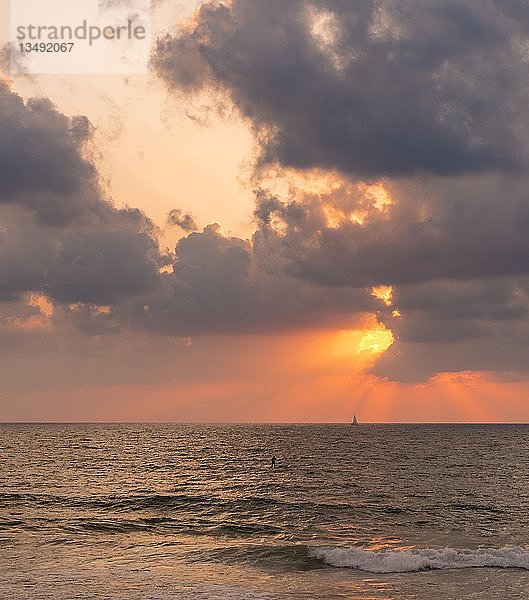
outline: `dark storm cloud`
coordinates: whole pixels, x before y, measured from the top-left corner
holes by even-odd
[[[69,119],[57,111],[47,99],[32,99],[27,102],[9,90],[5,84],[0,83],[0,202],[22,205],[33,211],[38,219],[45,223],[60,225],[89,212],[103,209],[103,203],[98,204],[95,166],[82,156],[82,145],[90,137],[90,126],[85,116]]]
[[[11,299],[29,291],[40,291],[49,295],[51,299],[64,302],[86,302],[100,304],[111,304],[126,296],[147,292],[156,285],[158,277],[157,261],[159,256],[156,243],[148,228],[144,228],[134,219],[131,223],[125,211],[116,211],[114,218],[107,222],[97,222],[92,225],[71,225],[59,228],[45,226],[36,221],[26,212],[15,214],[14,207],[0,207],[0,299]]]
[[[83,145],[90,141],[91,125],[82,117],[68,119],[45,100],[26,102],[4,87],[1,96],[0,129],[10,135],[0,142],[3,179],[0,183],[0,301],[11,302],[22,298],[25,292],[45,293],[59,309],[63,304],[66,318],[83,332],[95,335],[114,332],[124,327],[141,328],[172,335],[190,335],[198,333],[257,331],[273,328],[318,324],[354,319],[359,312],[373,310],[375,302],[366,290],[326,288],[292,278],[277,265],[272,269],[256,255],[251,242],[221,235],[218,226],[210,225],[199,233],[192,233],[178,242],[171,273],[160,274],[159,268],[171,264],[170,257],[160,254],[156,228],[140,210],[130,208],[118,210],[102,198],[95,165],[84,156]],[[187,232],[197,227],[191,214],[176,210],[169,214],[169,221]],[[25,332],[28,325],[22,315],[20,323]],[[26,310],[21,303],[21,316]]]
[[[94,228],[82,228],[64,235],[61,248],[56,261],[49,273],[47,290],[55,299],[65,302],[74,302],[79,301],[97,304],[109,304],[117,302],[120,298],[145,292],[155,287],[158,277],[156,266],[157,252],[157,245],[147,232],[131,227],[124,218],[120,215],[116,222]]]
[[[263,332],[283,328],[332,324],[345,327],[358,317],[358,313],[375,310],[376,303],[367,290],[316,286],[288,276],[279,265],[269,270],[259,259],[252,244],[239,238],[222,236],[217,225],[210,225],[199,233],[192,233],[178,242],[172,272],[163,276],[163,284],[157,293],[147,296],[133,306],[129,320],[151,330],[182,335],[227,332]]]
[[[400,286],[396,295],[396,301],[402,314],[400,318],[391,320],[392,329],[401,342],[420,343],[438,343],[442,344],[472,340],[478,343],[493,342],[499,345],[507,341],[520,347],[520,353],[524,355],[523,348],[529,341],[529,282],[527,278],[504,277],[499,279],[468,282],[439,281],[411,286]],[[384,317],[386,323],[390,320]]]
[[[529,328],[529,279],[525,277],[503,277],[499,279],[454,282],[450,281],[440,281],[410,286],[400,286],[398,290],[397,301],[404,316],[399,321],[411,320],[410,326],[395,329],[404,341],[420,342],[429,341],[455,341],[470,337],[482,338],[494,333],[509,339],[527,342],[527,332]]]
[[[24,292],[37,290],[45,288],[45,274],[50,265],[53,265],[58,248],[58,243],[53,236],[48,234],[32,219],[25,214],[21,215],[16,212],[16,208],[11,206],[6,208],[0,205],[0,301],[12,300]]]
[[[159,254],[152,224],[140,211],[132,209],[117,210],[103,199],[97,181],[95,165],[83,156],[83,144],[90,139],[91,127],[86,117],[66,118],[47,100],[24,100],[1,84],[0,95],[0,299],[11,299],[27,291],[40,291],[59,301],[105,304],[114,303],[121,297],[146,292],[157,283]]]
[[[397,343],[376,367],[376,373],[409,380],[420,380],[442,370],[457,370],[455,356],[460,358],[460,368],[507,369],[510,359],[512,369],[529,370],[525,349],[529,340],[529,186],[525,178],[510,179],[504,176],[490,175],[443,179],[435,178],[388,183],[396,203],[381,211],[373,206],[368,197],[352,194],[348,187],[323,194],[300,194],[286,203],[262,192],[255,211],[261,225],[254,237],[254,253],[264,264],[314,285],[359,288],[390,283],[394,289],[394,307],[399,309],[401,317],[391,316],[391,311],[386,311],[378,317],[395,335]],[[347,219],[329,226],[325,213],[329,207],[344,214],[358,210],[365,219],[361,224]],[[413,352],[420,354],[420,360],[413,361]]]
[[[502,9],[503,4],[475,0],[377,1],[348,2],[332,0],[311,3],[305,0],[235,0],[228,5],[212,2],[202,5],[191,25],[177,34],[160,39],[153,56],[153,67],[172,89],[194,92],[207,88],[226,90],[243,116],[250,120],[261,143],[261,160],[297,168],[324,167],[362,176],[403,175],[418,172],[450,174],[503,170],[519,170],[527,164],[527,64],[526,28],[517,11]]]
[[[188,93],[210,89],[229,96],[253,128],[261,149],[261,164],[275,162],[294,168],[318,167],[340,173],[345,185],[324,194],[295,192],[287,200],[260,188],[255,211],[257,229],[250,241],[224,235],[214,224],[198,232],[191,214],[172,210],[168,221],[189,234],[178,241],[169,272],[158,272],[170,259],[159,253],[154,226],[139,210],[117,210],[101,197],[96,168],[83,151],[92,134],[86,118],[68,119],[45,100],[24,102],[6,88],[1,90],[0,136],[0,299],[10,302],[26,291],[42,291],[62,307],[67,322],[93,337],[131,327],[177,337],[212,333],[259,332],[305,326],[353,327],[361,312],[376,312],[400,340],[376,368],[390,377],[417,379],[444,369],[529,368],[522,355],[528,339],[529,185],[527,178],[527,23],[522,4],[463,1],[388,2],[235,0],[227,6],[210,2],[202,6],[192,24],[178,35],[161,40],[152,59],[156,70],[172,88]],[[360,178],[382,177],[396,202],[382,210],[357,187]],[[390,283],[395,287],[395,307],[388,307],[370,295],[370,286]],[[403,317],[390,316],[396,306]]]
[[[395,301],[403,315],[397,319],[382,315],[382,320],[391,328],[399,342],[380,360],[374,369],[374,373],[396,379],[415,382],[422,381],[439,372],[477,369],[516,372],[529,372],[529,363],[526,350],[529,343],[529,277],[503,277],[498,279],[467,281],[439,281],[407,286],[399,286]]]
[[[396,203],[382,211],[359,201],[347,208],[361,208],[366,213],[366,221],[362,223],[346,220],[337,227],[328,226],[323,213],[326,206],[344,207],[349,197],[340,198],[336,193],[300,196],[290,203],[281,203],[275,197],[261,196],[255,213],[263,225],[256,235],[256,245],[262,246],[259,251],[275,260],[278,254],[287,263],[291,274],[321,285],[347,285],[359,287],[381,284],[409,284],[442,279],[463,280],[529,274],[529,185],[525,179],[510,179],[496,175],[400,182],[391,186]],[[283,223],[281,231],[271,231],[265,226],[275,217]]]
[[[122,329],[122,324],[115,317],[111,310],[102,311],[99,307],[88,304],[77,304],[65,307],[66,316],[76,329],[90,336],[100,336],[119,333]]]
[[[507,374],[509,379],[518,377],[523,380],[527,379],[528,366],[525,350],[527,346],[527,342],[523,345],[508,338],[499,336],[498,338],[481,339],[478,343],[474,340],[463,340],[448,344],[440,344],[436,342],[411,343],[403,342],[396,344],[383,355],[372,371],[376,375],[398,381],[413,383],[420,383],[439,373],[445,372],[476,371],[493,371]]]

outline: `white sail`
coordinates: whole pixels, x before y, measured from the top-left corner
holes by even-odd
[[[351,423],[355,425],[359,424],[358,423],[356,416],[356,414],[354,414],[353,418]]]

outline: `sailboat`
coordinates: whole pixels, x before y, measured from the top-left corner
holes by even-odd
[[[357,425],[359,424],[356,417],[356,413],[355,415],[354,413],[353,418],[351,422],[352,425]]]

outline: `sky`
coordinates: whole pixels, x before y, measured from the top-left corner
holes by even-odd
[[[529,422],[529,120],[526,115],[529,83],[529,5],[521,0],[366,0],[354,3],[342,0],[238,0],[214,2],[160,0],[153,5],[153,34],[148,73],[123,75],[45,75],[12,73],[2,51],[0,91],[0,421],[349,422],[355,412],[360,422]],[[10,32],[0,30],[0,39],[7,44]]]

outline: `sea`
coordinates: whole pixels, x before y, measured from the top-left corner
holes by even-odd
[[[53,600],[292,599],[529,599],[529,425],[329,425],[77,424],[4,424],[0,426],[0,599],[13,600]],[[276,456],[276,469],[271,468],[271,457]]]

